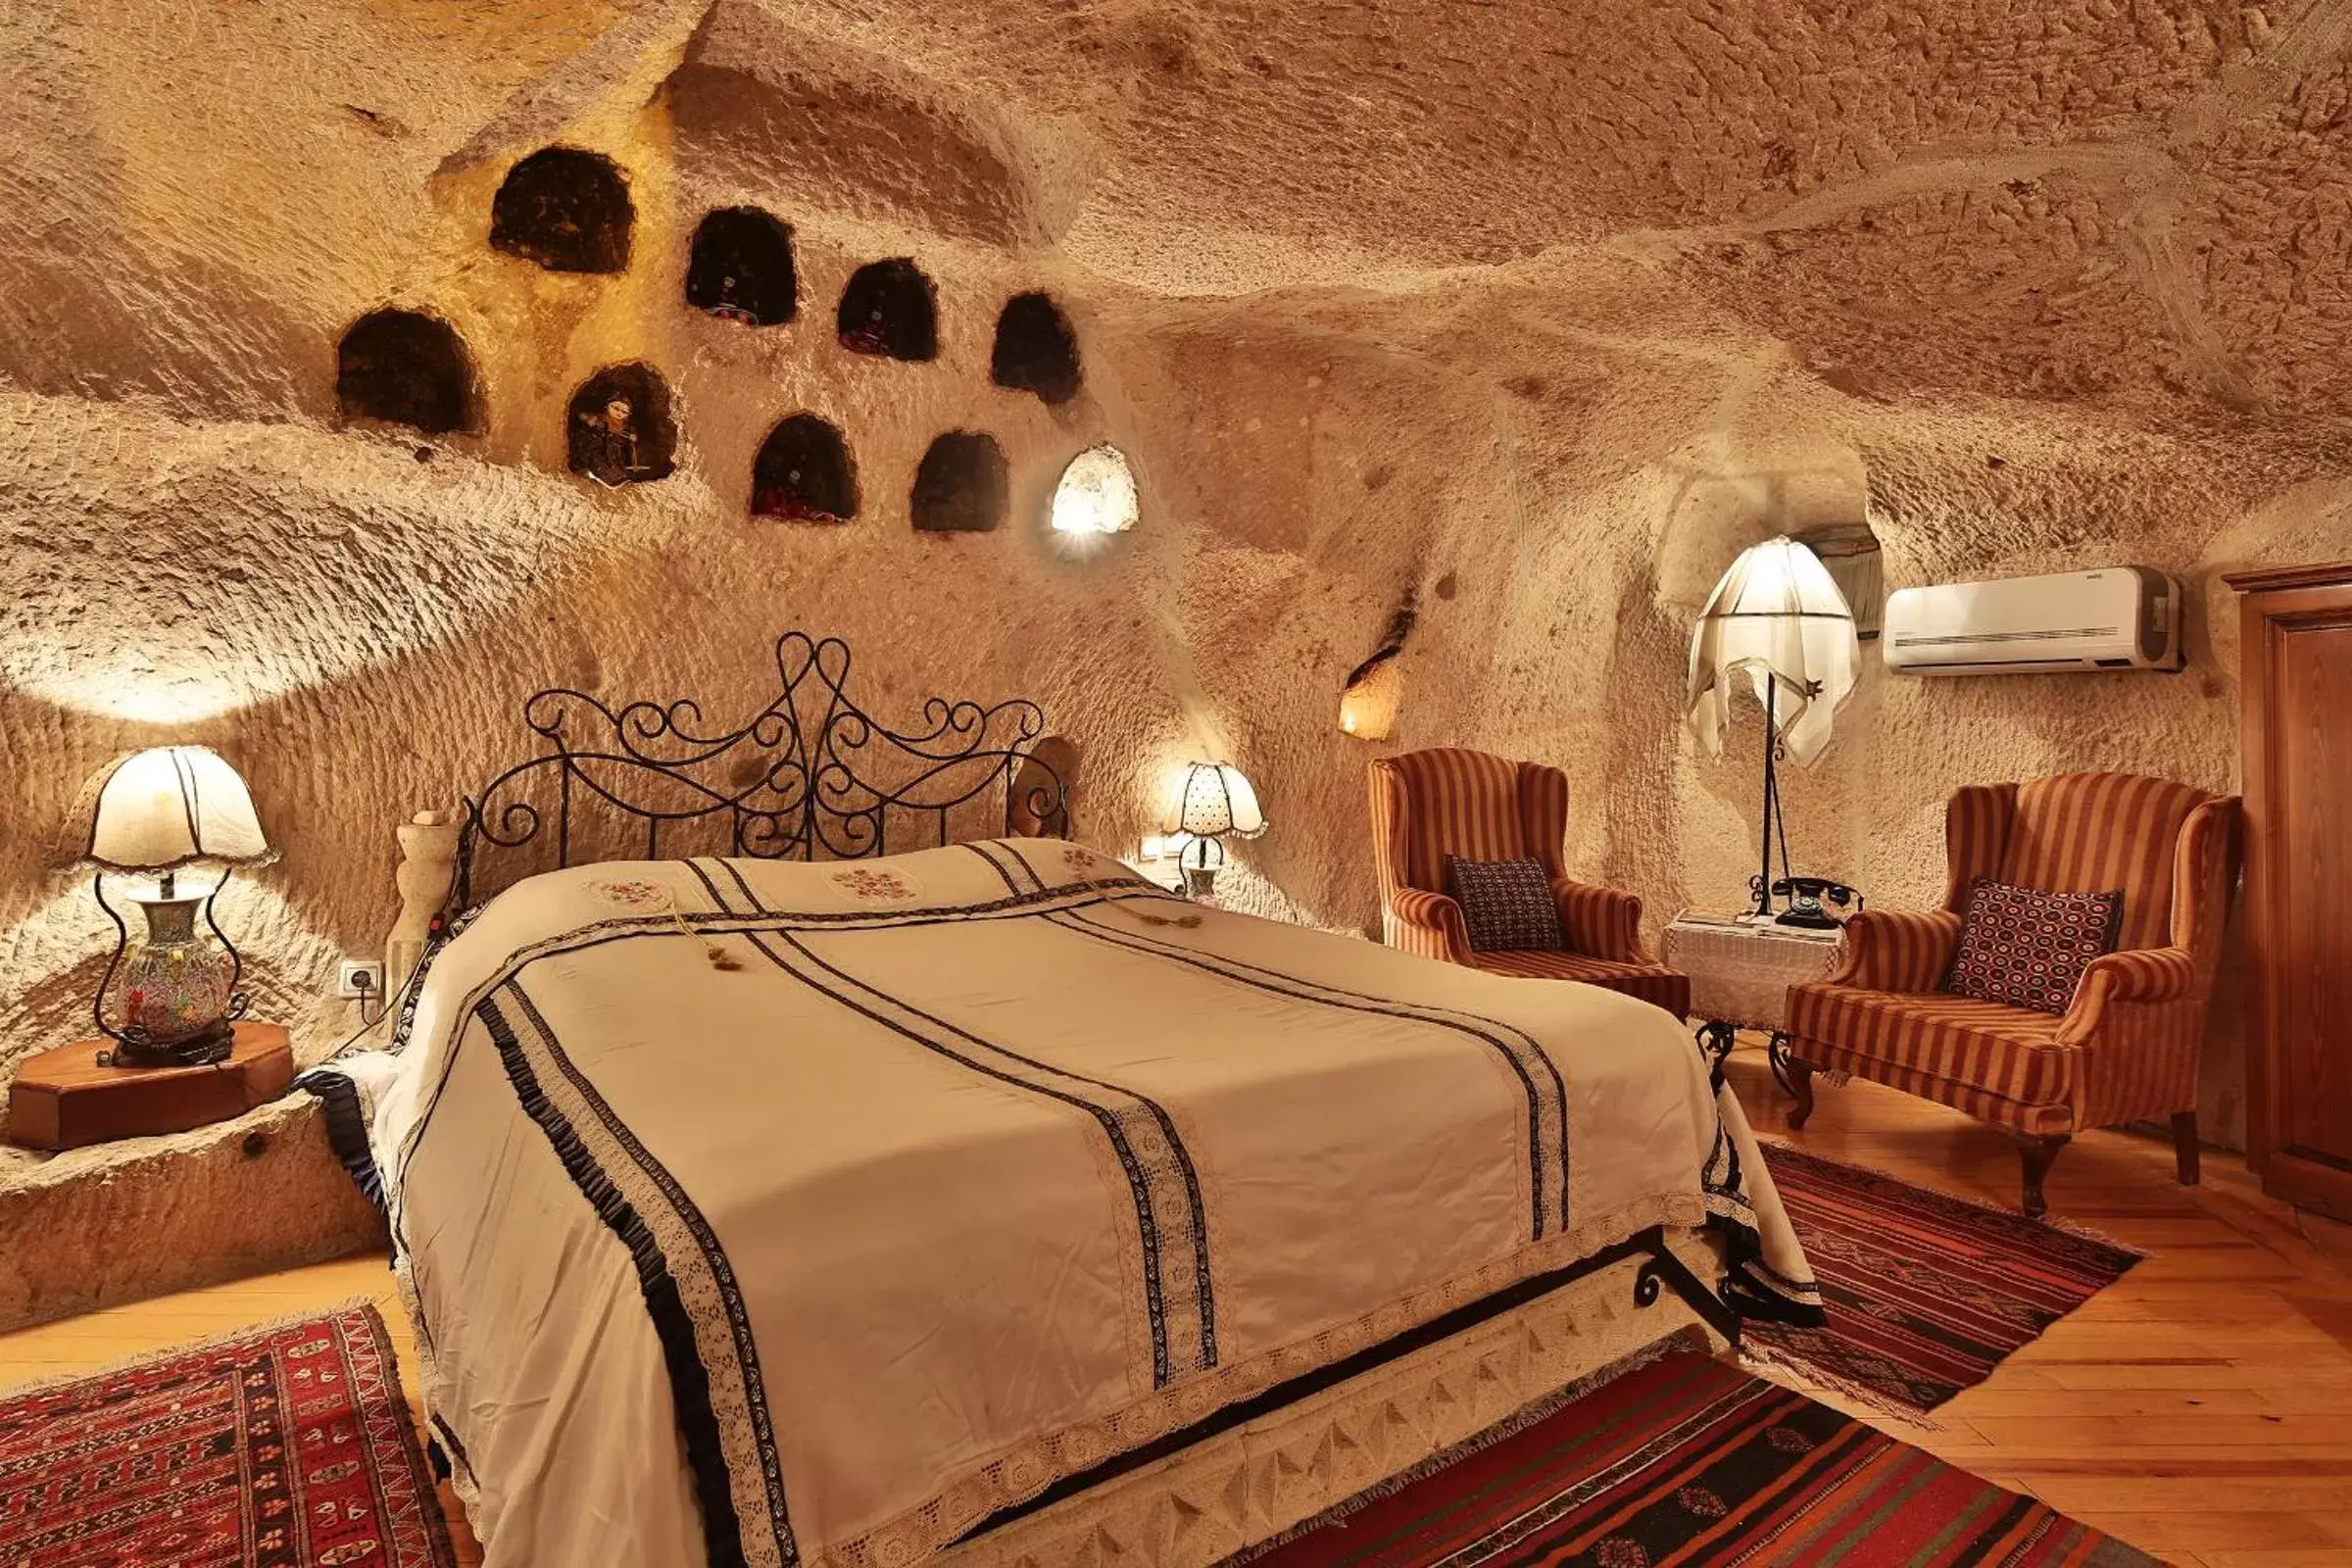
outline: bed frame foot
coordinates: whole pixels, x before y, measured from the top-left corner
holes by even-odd
[[[1669,1288],[1736,1349],[1740,1344],[1742,1317],[1718,1291],[1711,1289],[1672,1251],[1661,1229],[1652,1229],[1634,1239],[1642,1250],[1643,1260],[1634,1280],[1634,1301],[1638,1308],[1654,1305],[1664,1288]]]

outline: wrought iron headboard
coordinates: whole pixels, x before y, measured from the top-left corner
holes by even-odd
[[[665,829],[701,822],[702,853],[767,858],[856,858],[891,854],[894,835],[935,845],[950,843],[957,812],[1002,788],[1002,832],[1068,831],[1067,784],[1046,759],[1033,755],[1046,727],[1041,707],[1018,697],[988,706],[967,700],[926,699],[918,728],[893,730],[857,706],[846,693],[853,658],[845,641],[792,630],[774,645],[780,693],[741,727],[710,732],[695,700],[634,701],[618,709],[569,687],[542,690],[521,705],[524,722],[550,749],[502,772],[465,802],[455,871],[455,907],[475,902],[477,858],[488,849],[516,850],[552,833],[554,866],[571,865],[583,826],[576,809],[592,806],[600,822],[642,825],[642,840],[623,841],[609,829],[600,844],[662,858]]]

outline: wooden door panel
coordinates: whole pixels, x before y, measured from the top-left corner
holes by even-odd
[[[2293,892],[2277,909],[2272,995],[2278,1014],[2272,1044],[2279,1152],[2352,1172],[2352,614],[2340,619],[2301,620],[2280,626],[2276,645],[2272,782],[2278,865]]]

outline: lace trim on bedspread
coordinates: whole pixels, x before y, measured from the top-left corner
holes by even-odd
[[[1677,1194],[1637,1203],[1606,1217],[1546,1238],[1468,1274],[1296,1343],[1200,1375],[1138,1399],[1105,1417],[1046,1433],[958,1472],[925,1502],[858,1537],[804,1553],[807,1568],[905,1568],[937,1552],[994,1514],[1032,1499],[1052,1486],[1284,1383],[1357,1353],[1550,1269],[1567,1266],[1655,1225],[1690,1230],[1706,1224],[1717,1205],[1712,1198]]]

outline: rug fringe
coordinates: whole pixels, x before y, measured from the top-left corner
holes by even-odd
[[[1709,1353],[1714,1343],[1703,1328],[1692,1324],[1596,1370],[1494,1425],[1390,1477],[1279,1533],[1220,1560],[1215,1568],[1240,1568],[1301,1537],[1341,1521],[1548,1418],[1562,1408],[1606,1384],[1672,1353],[1687,1350]]]
[[[1782,1373],[1800,1394],[1810,1389],[1827,1390],[1882,1417],[1901,1423],[1923,1433],[1932,1434],[1948,1430],[1927,1411],[1847,1375],[1830,1370],[1774,1347],[1746,1339],[1740,1348],[1740,1363],[1744,1370],[1763,1374]]]
[[[2027,1225],[2038,1226],[2098,1244],[2141,1261],[2150,1257],[2148,1251],[2120,1241],[2089,1226],[2047,1214],[2035,1220],[2019,1210],[1987,1202],[1881,1169],[1835,1158],[1798,1144],[1758,1134],[1756,1139],[1761,1149],[1794,1153],[1817,1162],[1907,1184],[1943,1200]]]
[[[46,1393],[95,1379],[101,1379],[192,1354],[198,1354],[354,1310],[363,1310],[370,1317],[374,1331],[383,1342],[388,1364],[394,1363],[393,1348],[379,1310],[371,1297],[361,1296],[288,1315],[259,1321],[205,1338],[125,1356],[103,1365],[0,1387],[0,1401]],[[70,1317],[52,1321],[63,1323],[76,1321]]]

